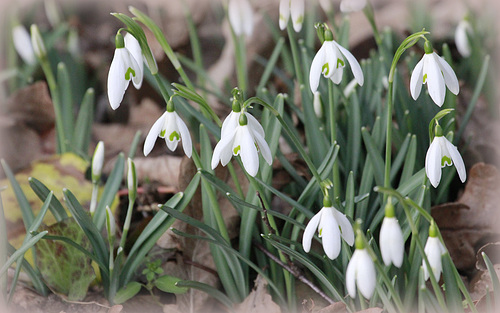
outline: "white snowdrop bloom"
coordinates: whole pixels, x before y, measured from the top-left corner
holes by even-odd
[[[394,217],[389,217],[386,215],[382,223],[380,231],[380,242],[379,242],[382,258],[386,266],[393,264],[397,267],[401,267],[403,261],[404,251],[404,241],[402,231],[397,219]]]
[[[189,131],[185,123],[173,109],[173,104],[169,101],[166,112],[153,124],[146,138],[143,150],[144,155],[147,156],[153,148],[156,141],[157,137],[164,138],[167,146],[173,152],[177,147],[179,141],[182,141],[182,146],[185,154],[190,158],[192,154],[192,142]]]
[[[452,68],[444,59],[433,52],[432,47],[429,41],[425,41],[425,54],[415,67],[412,73],[410,81],[410,91],[414,100],[416,100],[420,94],[421,90],[423,84],[427,84],[428,91],[433,101],[440,107],[443,105],[446,92],[446,86],[453,94],[457,95],[459,91],[459,85],[458,80]]]
[[[324,202],[324,207],[315,215],[311,218],[304,231],[302,243],[305,252],[309,252],[311,248],[312,240],[317,229],[318,231],[318,235],[322,240],[322,244],[326,255],[332,260],[338,257],[341,249],[341,236],[351,247],[354,243],[354,232],[351,224],[345,215],[334,208],[330,200],[325,197]]]
[[[318,118],[321,118],[323,115],[323,109],[321,101],[321,95],[319,91],[315,91],[314,93],[313,102],[313,108],[315,113]]]
[[[463,18],[459,23],[456,29],[455,34],[455,42],[458,52],[465,58],[470,56],[471,52],[471,46],[469,40],[469,36],[472,32],[472,28],[467,18]]]
[[[342,0],[340,4],[340,8],[341,12],[347,13],[352,12],[360,11],[366,6],[367,2],[367,0]]]
[[[363,241],[358,239],[360,236],[359,234],[356,239],[356,248],[348,264],[345,277],[346,281],[346,287],[351,298],[356,298],[356,285],[361,293],[365,298],[370,299],[374,291],[376,283],[376,276],[375,267],[373,261],[365,247]]]
[[[113,59],[109,70],[107,83],[108,93],[108,99],[113,110],[116,110],[120,105],[130,81],[131,79],[136,88],[142,84],[142,80],[143,74],[139,65],[135,58],[125,46],[125,42],[123,36],[120,34],[116,34],[116,47]],[[129,39],[129,43],[134,40]],[[142,62],[141,58],[140,62]]]
[[[319,3],[324,12],[328,13],[329,12],[331,11],[333,6],[332,5],[332,0],[319,0]]]
[[[253,16],[253,10],[248,0],[229,0],[228,9],[228,13],[229,21],[234,32],[237,36],[244,34],[247,36],[251,36],[253,29],[254,25]]]
[[[46,49],[40,32],[39,29],[36,24],[32,24],[30,28],[31,38],[31,42],[34,53],[38,58],[42,59],[46,57],[47,55]]]
[[[135,37],[128,33],[124,37],[124,41],[125,47],[130,53],[136,62],[138,66],[138,80],[132,80],[133,84],[136,89],[140,89],[142,85],[144,69],[144,65],[142,51],[139,43]]]
[[[441,257],[446,251],[446,249],[437,236],[436,225],[432,221],[429,231],[429,236],[425,245],[424,250],[432,270],[432,273],[437,281],[439,281],[442,270],[442,264]],[[430,273],[424,260],[422,260],[425,281],[430,278]]]
[[[331,31],[327,30],[325,33],[325,40],[312,61],[309,78],[311,91],[314,93],[318,88],[321,74],[326,78],[331,79],[335,84],[339,84],[342,79],[343,69],[345,66],[344,56],[346,58],[350,65],[355,79],[359,85],[363,86],[364,80],[363,72],[358,62],[349,51],[338,44],[333,38]]]
[[[103,141],[99,141],[95,148],[92,160],[92,182],[96,184],[99,180],[101,176],[103,166],[104,158],[104,152],[105,150]]]
[[[272,156],[269,146],[265,140],[265,134],[263,129],[259,122],[250,114],[246,112],[238,112],[232,111],[224,121],[221,130],[221,138],[214,150],[211,162],[212,169],[216,168],[219,162],[224,166],[229,162],[232,156],[240,155],[245,170],[253,177],[257,174],[259,167],[259,159],[258,152],[260,151],[265,161],[270,165],[272,164]]]
[[[464,162],[456,146],[453,145],[447,138],[442,135],[442,131],[438,124],[436,127],[436,134],[426,154],[425,165],[426,174],[432,184],[435,188],[439,185],[442,173],[441,174],[441,169],[446,166],[450,166],[454,164],[462,184],[466,179],[466,171]]]
[[[32,65],[36,63],[36,59],[31,41],[30,35],[24,26],[20,25],[13,26],[12,33],[13,43],[16,50],[19,55],[25,63]]]
[[[288,23],[289,18],[291,15],[293,27],[296,33],[301,31],[304,19],[304,0],[281,0],[279,8],[279,25],[281,30],[285,29]]]

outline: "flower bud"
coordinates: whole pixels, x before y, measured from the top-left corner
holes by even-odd
[[[32,24],[30,29],[31,33],[31,40],[34,52],[37,57],[41,59],[46,57],[47,53],[43,41],[41,34],[36,24]]]
[[[93,184],[97,184],[101,176],[104,159],[104,143],[100,140],[94,151],[94,154],[92,160],[92,182]]]

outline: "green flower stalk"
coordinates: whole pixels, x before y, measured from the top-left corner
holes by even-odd
[[[119,247],[123,249],[124,248],[128,232],[130,227],[133,208],[136,199],[137,191],[137,185],[138,187],[136,172],[135,168],[135,164],[131,158],[128,158],[127,163],[128,164],[127,181],[129,197],[129,202],[127,210],[126,217],[124,222],[122,235]]]

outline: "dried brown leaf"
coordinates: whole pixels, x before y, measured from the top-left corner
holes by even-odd
[[[432,214],[441,230],[442,235],[446,245],[455,264],[459,270],[470,270],[474,268],[476,260],[476,253],[478,246],[483,244],[492,238],[500,236],[500,230],[498,226],[500,222],[500,216],[498,208],[498,203],[500,203],[500,193],[498,193],[498,187],[500,183],[500,176],[496,167],[482,163],[478,163],[470,169],[468,180],[463,194],[457,202],[444,204],[433,208]]]
[[[255,281],[255,285],[254,289],[247,297],[243,302],[236,306],[236,313],[259,313],[263,312],[268,313],[281,313],[281,308],[272,299],[267,290],[267,281],[259,275],[258,275]]]

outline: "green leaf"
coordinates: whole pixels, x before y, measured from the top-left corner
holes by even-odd
[[[124,287],[119,290],[114,298],[113,301],[116,304],[121,304],[125,302],[137,294],[140,290],[142,286],[140,283],[136,282],[130,282]]]
[[[210,285],[196,281],[181,280],[176,283],[176,287],[192,288],[203,291],[212,297],[225,305],[229,308],[233,308],[233,304],[231,300],[222,292]]]
[[[500,303],[500,284],[498,276],[494,267],[491,261],[487,255],[483,252],[482,251],[482,256],[484,260],[490,276],[493,285],[493,289],[495,300],[496,305],[497,303],[497,308]]]
[[[154,282],[154,285],[159,289],[164,292],[166,292],[178,294],[183,294],[187,292],[188,288],[186,287],[180,287],[176,285],[181,279],[173,276],[167,275],[166,275],[158,277]]]
[[[372,167],[374,171],[374,175],[376,183],[381,186],[384,184],[384,162],[382,157],[380,151],[378,151],[377,146],[374,140],[370,134],[369,134],[367,129],[363,127],[361,133],[362,131],[362,137],[368,152],[370,162],[372,163]]]
[[[73,136],[73,129],[74,123],[72,98],[70,77],[66,66],[63,62],[59,62],[57,66],[57,84],[59,89],[60,97],[61,112],[62,116],[63,128],[65,133],[64,138],[69,141]],[[66,145],[69,143],[64,143],[62,144]]]
[[[122,182],[123,176],[124,171],[125,161],[123,153],[120,153],[116,161],[113,169],[108,178],[95,212],[93,220],[98,230],[102,229],[104,225],[106,216],[105,215],[105,210],[106,206],[112,207],[112,203],[117,199],[117,192]]]
[[[71,144],[73,145],[73,150],[86,155],[88,150],[91,136],[91,132],[94,115],[94,111],[95,93],[93,88],[89,88],[86,92],[81,103],[80,109],[77,118],[73,135],[73,140]]]
[[[82,300],[86,295],[89,285],[96,277],[89,258],[73,247],[56,241],[43,240],[37,243],[37,260],[36,264],[40,271],[47,285],[54,291],[67,295],[69,300],[76,301]],[[86,249],[90,249],[90,244],[84,233],[72,217],[45,228],[51,234],[68,238]]]
[[[23,257],[27,250],[34,246],[38,241],[48,233],[49,232],[46,231],[39,233],[31,238],[23,244],[20,248],[15,251],[7,261],[0,269],[0,276],[4,274],[7,269],[15,262],[17,262],[20,257]]]
[[[447,251],[444,255],[441,256],[443,273],[442,273],[445,285],[445,291],[447,303],[447,307],[449,308],[450,312],[463,312],[462,299],[453,269],[454,265]],[[461,279],[460,277],[457,278]]]
[[[45,201],[51,192],[44,184],[34,177],[30,177],[28,180],[30,186],[37,196],[43,201]],[[56,197],[51,197],[50,205],[49,208],[52,214],[55,218],[57,222],[58,222],[68,217],[66,211],[60,202]]]

